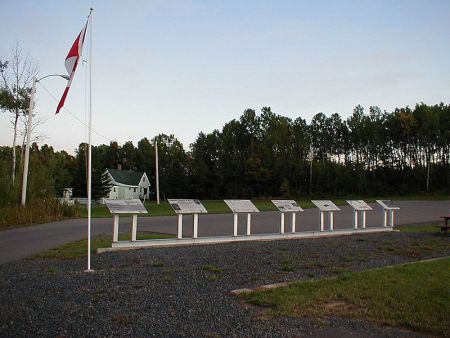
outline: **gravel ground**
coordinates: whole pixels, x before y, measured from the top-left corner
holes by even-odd
[[[346,336],[360,337],[375,336],[421,336],[410,331],[379,326],[364,321],[338,318],[315,319],[301,318],[285,318],[261,319],[260,309],[241,303],[229,293],[234,289],[293,280],[334,276],[345,271],[356,271],[417,260],[450,255],[450,242],[448,237],[431,234],[408,234],[395,232],[328,238],[239,243],[171,248],[160,248],[105,254],[93,257],[94,274],[82,273],[86,263],[85,259],[69,260],[25,260],[0,266],[0,337],[47,336],[168,336],[225,337],[240,336],[251,337]]]

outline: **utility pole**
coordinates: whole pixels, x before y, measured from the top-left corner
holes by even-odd
[[[30,97],[29,109],[29,113],[27,125],[27,139],[25,151],[24,167],[22,184],[21,205],[25,207],[26,201],[27,187],[27,183],[29,163],[29,152],[31,139],[32,127],[32,120],[34,108],[34,99],[36,88],[36,83],[47,77],[61,77],[69,81],[69,77],[65,75],[56,74],[52,74],[43,77],[38,80],[36,77],[33,77],[32,87]]]
[[[31,136],[32,128],[32,119],[34,107],[34,98],[36,86],[36,81],[37,81],[35,77],[33,77],[32,87],[30,96],[29,111],[28,121],[27,128],[27,139],[25,153],[24,167],[22,184],[21,205],[25,206],[26,202],[27,184],[28,173],[29,163],[29,152]]]

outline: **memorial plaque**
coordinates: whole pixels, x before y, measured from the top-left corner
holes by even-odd
[[[206,209],[198,199],[168,199],[168,201],[171,206],[175,212],[175,213],[180,214],[190,214],[207,213]]]
[[[147,211],[142,203],[139,199],[133,199],[129,200],[105,200],[105,202],[109,210],[112,214],[140,214],[147,213]]]
[[[272,203],[277,207],[280,212],[296,212],[303,211],[303,209],[298,205],[296,201],[292,200],[271,200]]]
[[[332,201],[328,200],[311,200],[311,202],[317,206],[321,211],[338,211],[340,210]]]
[[[365,201],[361,200],[347,200],[347,203],[351,205],[355,210],[360,211],[373,210]]]
[[[376,202],[380,204],[384,209],[389,210],[395,210],[400,209],[399,207],[394,204],[392,200],[376,200]]]
[[[259,212],[259,211],[253,203],[249,200],[223,200],[232,211],[234,213],[246,213]]]

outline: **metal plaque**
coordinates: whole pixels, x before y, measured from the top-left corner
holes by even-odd
[[[180,214],[192,214],[205,213],[209,212],[206,209],[198,199],[168,199],[168,201],[171,206],[175,212],[175,213]]]
[[[383,209],[388,210],[395,210],[400,209],[399,207],[394,204],[392,200],[376,200],[376,202],[380,204],[383,208]]]
[[[338,211],[340,210],[332,201],[328,200],[311,200],[311,202],[317,206],[321,211]]]
[[[360,211],[373,210],[365,201],[361,200],[347,200],[347,203],[351,205],[354,210]]]
[[[105,202],[111,214],[143,214],[148,213],[141,201],[139,199],[123,200],[110,200],[106,199]]]
[[[303,211],[303,209],[298,205],[296,201],[292,200],[271,200],[272,203],[277,207],[280,212],[296,212]]]
[[[259,211],[253,203],[249,200],[224,200],[224,201],[234,214],[235,213],[248,213],[259,212]]]

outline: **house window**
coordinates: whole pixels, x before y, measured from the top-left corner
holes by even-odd
[[[134,188],[134,192],[136,192],[136,188]]]
[[[131,191],[131,188],[129,188],[129,191]]]
[[[113,187],[113,192],[116,192],[116,187]]]
[[[142,181],[145,182],[145,177],[144,178],[143,176]]]

